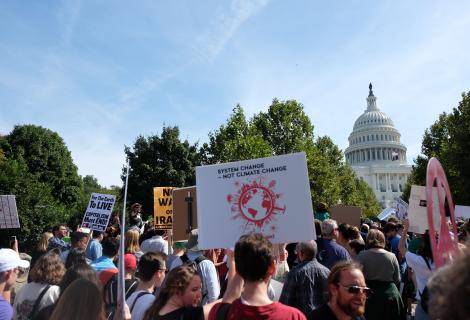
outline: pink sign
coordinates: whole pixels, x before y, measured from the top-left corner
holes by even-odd
[[[458,241],[457,230],[455,221],[454,206],[446,176],[444,171],[439,161],[435,158],[431,158],[427,167],[426,193],[427,199],[427,211],[431,245],[435,264],[438,269],[440,267],[453,258],[451,257],[456,253]],[[435,182],[436,184],[438,192],[438,196],[440,219],[440,224],[439,237],[437,240],[435,236],[436,232],[434,225],[433,208],[433,200],[432,191]],[[451,236],[445,213],[445,199],[447,199],[447,203],[450,213],[450,218],[452,226],[453,240]]]

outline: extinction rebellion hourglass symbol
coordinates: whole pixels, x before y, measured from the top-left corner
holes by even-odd
[[[235,194],[229,194],[227,197],[227,201],[231,206],[231,211],[233,215],[232,219],[241,219],[245,221],[245,226],[254,225],[261,229],[262,228],[267,225],[274,219],[276,214],[283,214],[286,209],[285,205],[281,207],[278,203],[281,195],[274,192],[274,189],[277,181],[273,180],[266,186],[264,185],[262,179],[257,179],[250,183],[242,184],[236,181],[235,185],[238,189]],[[275,225],[271,226],[271,231],[275,231]]]

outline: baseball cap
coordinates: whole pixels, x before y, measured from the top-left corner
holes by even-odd
[[[20,259],[20,258],[17,252],[11,249],[5,249],[0,249],[0,272],[2,272],[14,269],[18,267],[27,268],[31,265],[30,264],[29,261],[24,260]]]
[[[136,270],[137,266],[136,258],[134,254],[125,254],[124,259],[124,264],[126,269]]]

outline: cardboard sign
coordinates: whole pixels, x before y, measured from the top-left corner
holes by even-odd
[[[189,219],[188,212],[188,204],[191,203],[191,225],[192,229],[198,228],[197,209],[197,195],[196,188],[194,185],[193,187],[179,188],[173,190],[173,240],[176,241],[187,240],[188,238]]]
[[[362,211],[360,207],[350,206],[334,206],[330,208],[331,219],[336,220],[338,224],[345,223],[360,228],[361,224],[360,225],[361,219],[361,213]]]
[[[470,206],[455,205],[455,217],[457,218],[470,219]]]
[[[116,198],[114,195],[100,194],[96,193],[92,193],[90,199],[86,212],[83,219],[81,227],[88,228],[92,230],[97,231],[103,232],[105,231],[112,213]]]
[[[408,204],[400,198],[396,198],[397,206],[396,208],[395,215],[398,219],[402,220],[408,217]]]
[[[0,229],[20,228],[20,226],[17,209],[16,204],[16,200],[14,195],[0,195]]]
[[[316,239],[313,220],[313,212],[305,153],[297,153],[287,155],[205,166],[196,167],[198,223],[199,235],[199,246],[204,249],[227,247],[232,247],[241,235],[254,232],[261,233],[273,243],[286,243]]]
[[[173,199],[172,192],[175,187],[156,187],[153,189],[154,193],[154,224],[156,229],[161,230],[171,230],[173,225]]]
[[[414,232],[420,234],[424,234],[426,230],[429,230],[428,218],[427,213],[426,189],[424,186],[420,186],[412,185],[409,201],[408,214],[410,226],[408,231]],[[437,231],[439,229],[440,222],[439,213],[437,195],[437,189],[435,186],[433,189],[433,209],[434,225]]]

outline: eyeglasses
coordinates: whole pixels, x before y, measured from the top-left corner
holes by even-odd
[[[341,284],[338,284],[341,286],[348,289],[348,293],[353,294],[364,293],[367,297],[371,295],[373,292],[371,288],[359,286],[354,285],[350,286],[346,286]]]

